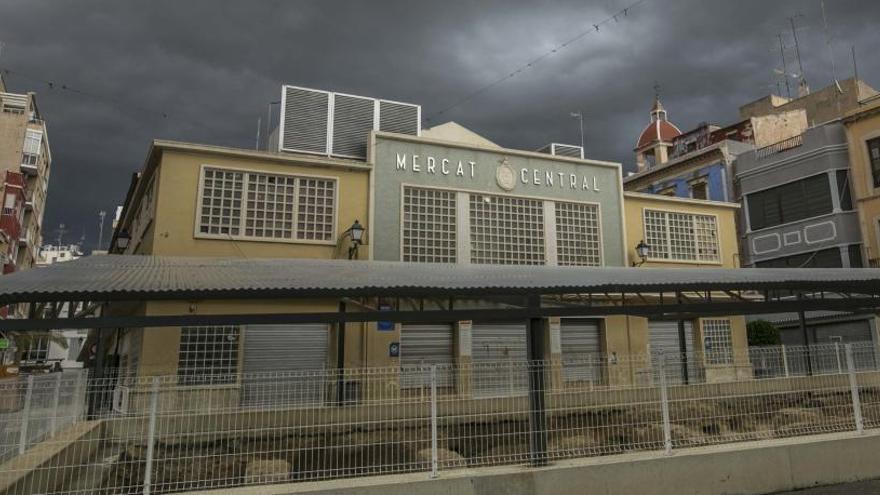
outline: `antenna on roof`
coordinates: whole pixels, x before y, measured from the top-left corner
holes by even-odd
[[[843,93],[843,91],[836,75],[836,71],[832,41],[832,38],[829,33],[824,0],[820,0],[823,22],[824,33],[826,38],[826,43],[828,47],[833,80],[836,88],[839,93]]]
[[[781,59],[783,67],[782,72],[782,76],[785,82],[786,91],[788,99],[791,99],[791,95],[790,86],[788,79],[788,75],[787,64],[785,56],[785,50],[783,38],[782,33],[778,33],[777,35],[779,42]]]
[[[788,18],[790,22],[793,37],[795,45],[796,55],[799,68],[800,79],[798,95],[799,97],[809,95],[809,87],[806,81],[805,73],[803,68],[801,56],[799,50],[799,44],[798,40],[795,19],[802,16],[802,13]]]

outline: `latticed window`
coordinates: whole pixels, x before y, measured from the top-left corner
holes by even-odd
[[[470,194],[470,209],[471,259],[472,263],[531,265],[545,264],[543,201],[533,199]]]
[[[709,215],[701,215],[651,210],[645,210],[644,218],[646,242],[651,248],[649,258],[677,261],[693,261],[716,262],[720,261],[717,226],[716,217]]]
[[[726,319],[703,319],[703,335],[706,364],[731,364],[733,360],[732,351],[732,344],[730,320]]]
[[[297,217],[297,239],[314,240],[332,240],[335,210],[335,202],[336,182],[329,179],[297,178],[299,191]]]
[[[250,173],[247,176],[247,196],[244,235],[248,237],[253,237],[275,239],[293,239],[293,223],[296,181],[295,177]]]
[[[332,241],[334,236],[336,180],[205,168],[203,173],[198,232],[203,235],[244,239],[297,240]]]
[[[557,261],[559,265],[593,266],[601,266],[601,238],[600,233],[599,210],[597,205],[590,204],[556,202],[555,207],[556,211]]]
[[[178,383],[189,385],[227,383],[235,382],[235,374],[238,370],[239,342],[240,329],[236,326],[202,326],[198,327],[183,327],[181,331],[178,362]]]
[[[402,235],[403,261],[450,263],[456,262],[456,193],[452,191],[407,187],[403,190],[403,230]]]

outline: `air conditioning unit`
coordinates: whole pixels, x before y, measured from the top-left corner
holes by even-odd
[[[556,143],[551,143],[537,150],[538,152],[552,155],[572,157],[583,159],[584,157],[584,149],[580,146]]]
[[[306,153],[354,159],[366,159],[366,149],[370,131],[375,130],[419,136],[421,129],[421,107],[417,105],[286,85],[282,89],[281,109],[278,129],[269,134],[269,149],[284,152]]]

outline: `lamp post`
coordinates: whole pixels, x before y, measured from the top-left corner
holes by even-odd
[[[650,253],[651,247],[642,240],[636,245],[635,250],[640,259],[640,262],[632,262],[632,267],[638,267],[642,265],[646,262],[648,257]]]
[[[359,245],[361,245],[363,240],[363,236],[365,229],[359,222],[358,220],[355,220],[354,224],[344,233],[351,238],[352,244],[348,250],[348,259],[355,259],[357,256]]]
[[[127,248],[130,242],[131,237],[127,230],[123,229],[116,237],[116,247],[121,255]]]

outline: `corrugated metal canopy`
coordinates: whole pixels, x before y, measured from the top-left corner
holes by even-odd
[[[236,259],[109,255],[85,257],[75,261],[15,273],[0,277],[0,303],[62,300],[89,300],[94,301],[147,299],[308,297],[329,296],[426,296],[583,293],[706,290],[793,289],[803,291],[836,291],[867,294],[880,293],[880,269],[811,269],[625,268],[621,267],[599,268],[527,266],[424,264],[371,261],[295,259]]]

